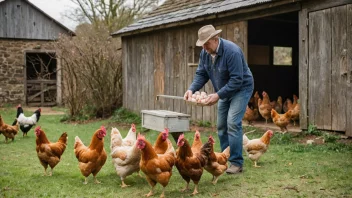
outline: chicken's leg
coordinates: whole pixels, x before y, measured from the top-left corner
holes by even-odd
[[[149,197],[155,194],[153,192],[155,184],[151,189],[149,193],[145,195],[147,196],[145,197]]]
[[[94,176],[94,179],[96,184],[100,184],[101,182],[97,180],[96,176]]]
[[[121,177],[122,185],[121,183],[121,188],[124,188],[130,186],[125,184],[123,179]]]
[[[87,184],[88,183],[87,178],[86,176],[85,178],[85,182],[82,184]]]
[[[214,185],[216,184],[219,177],[220,176],[215,177],[217,176],[213,176],[214,178],[212,182]]]
[[[188,183],[187,181],[186,186],[185,188],[180,191],[182,192],[190,190],[189,189],[189,181]]]
[[[165,187],[163,187],[163,190],[161,195],[160,198],[165,198],[164,191],[165,193]]]
[[[49,176],[52,176],[53,172],[53,168],[51,168],[51,170],[49,174]]]
[[[257,165],[257,161],[254,161],[254,167],[258,168],[262,166],[259,166]]]
[[[198,184],[195,184],[195,186],[194,190],[192,194],[193,196],[197,194],[198,194]]]

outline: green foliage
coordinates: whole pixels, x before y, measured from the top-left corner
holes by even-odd
[[[114,113],[111,119],[112,120],[116,122],[123,123],[127,123],[132,124],[130,123],[140,124],[141,122],[141,117],[137,114],[126,109],[122,107],[118,109],[114,112]]]
[[[204,121],[202,120],[198,122],[198,126],[201,127],[211,127],[212,126],[211,122],[207,121]]]
[[[334,135],[327,132],[328,133],[325,133],[323,134],[324,142],[329,143],[335,143],[339,138],[339,136]]]
[[[316,128],[318,127],[316,126],[311,124],[308,126],[308,130],[304,133],[306,133],[306,135],[314,135],[321,136],[322,132]]]
[[[275,133],[271,140],[271,143],[281,145],[285,145],[293,143],[293,135],[290,133],[284,133],[286,134],[279,133]]]

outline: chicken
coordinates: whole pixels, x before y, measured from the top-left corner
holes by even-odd
[[[37,155],[41,164],[44,168],[44,175],[47,175],[47,170],[46,172],[48,165],[49,165],[51,169],[49,176],[52,176],[53,170],[56,165],[60,162],[62,154],[63,154],[66,148],[67,144],[68,137],[66,132],[62,133],[58,141],[53,143],[48,140],[46,135],[44,131],[42,130],[40,126],[39,126],[35,128],[36,142],[36,149]]]
[[[136,130],[135,123],[134,125],[132,122],[131,127],[128,133],[124,139],[123,137],[123,142],[122,144],[124,145],[131,146],[135,143],[137,134],[136,135]]]
[[[293,109],[294,107],[294,106],[291,99],[289,98],[287,98],[283,105],[283,111],[286,112]]]
[[[254,109],[258,109],[258,102],[259,96],[258,91],[256,91],[253,96],[254,97],[251,97],[248,104],[249,108]]]
[[[194,139],[191,147],[193,153],[199,153],[203,144],[201,139],[200,137],[200,133],[197,129],[194,135]]]
[[[220,176],[226,171],[228,167],[227,162],[230,155],[230,147],[227,147],[224,151],[220,153],[218,152],[214,152],[214,146],[215,142],[212,136],[209,136],[208,141],[203,146],[204,148],[208,148],[210,149],[210,153],[208,157],[208,161],[204,167],[204,169],[214,176],[211,183],[216,184],[219,177]]]
[[[195,186],[194,190],[192,194],[193,195],[197,194],[198,192],[198,184],[200,180],[203,173],[203,169],[207,162],[207,158],[210,154],[210,148],[204,148],[202,147],[199,153],[193,153],[190,145],[188,141],[185,139],[184,134],[181,134],[178,139],[177,145],[179,146],[177,154],[176,162],[175,164],[179,172],[182,177],[186,182],[186,187],[181,191],[189,190],[189,183],[191,179],[194,182]]]
[[[17,107],[17,113],[16,118],[12,125],[15,125],[18,120],[20,127],[20,128],[23,133],[23,136],[27,135],[28,131],[39,121],[41,114],[41,108],[39,108],[35,111],[31,117],[28,117],[24,116],[23,110],[21,105],[20,103]]]
[[[1,133],[5,136],[5,140],[6,144],[9,138],[12,139],[13,142],[16,135],[17,135],[19,130],[19,125],[17,121],[15,125],[16,126],[7,125],[9,124],[4,123],[2,116],[0,114],[0,135]]]
[[[270,120],[271,116],[270,117],[272,107],[270,103],[270,99],[268,94],[264,91],[263,90],[262,97],[263,95],[263,100],[259,99],[258,100],[259,113],[260,113],[262,117],[266,120],[266,125],[269,118]]]
[[[135,172],[139,172],[140,169],[139,164],[141,157],[141,153],[139,149],[137,147],[135,143],[131,146],[123,146],[122,143],[122,137],[118,129],[114,127],[111,131],[111,148],[112,146],[111,152],[112,162],[115,168],[117,174],[120,178],[122,182],[121,186],[122,188],[130,186],[125,184],[124,179]]]
[[[271,112],[271,116],[274,123],[276,125],[279,127],[280,127],[281,131],[285,133],[286,131],[287,133],[287,126],[290,122],[291,118],[291,110],[290,110],[284,114],[280,114],[275,111],[275,109],[272,109]]]
[[[85,146],[78,136],[75,137],[74,152],[79,163],[79,167],[82,174],[85,178],[85,180],[84,184],[87,184],[87,177],[92,173],[96,184],[97,183],[101,183],[96,179],[96,176],[101,169],[104,164],[105,164],[107,157],[107,155],[104,146],[104,138],[106,135],[106,130],[104,126],[100,126],[102,127],[94,132],[96,133],[94,133],[91,141],[89,147]]]
[[[151,187],[150,192],[146,196],[148,197],[154,195],[154,188],[157,183],[160,183],[163,187],[163,191],[160,197],[165,197],[165,187],[167,186],[172,175],[172,169],[175,163],[175,158],[173,153],[168,151],[164,154],[156,154],[150,142],[142,135],[138,135],[137,141],[136,143],[137,147],[141,150],[142,154],[140,162],[140,169],[145,173],[147,181]]]
[[[259,159],[267,150],[270,143],[270,140],[273,135],[273,131],[269,130],[264,133],[264,135],[259,139],[255,139],[249,140],[247,136],[244,133],[243,136],[243,148],[250,160],[252,160],[254,163],[254,167],[261,167],[257,165],[257,163]]]
[[[282,97],[280,96],[279,95],[277,101],[272,101],[271,104],[273,109],[274,109],[279,113],[283,112],[282,111],[283,104],[282,101]]]
[[[259,113],[258,109],[253,109],[253,110],[249,108],[249,106],[247,105],[245,114],[244,115],[243,120],[245,120],[249,123],[247,124],[251,124],[253,121],[258,119],[259,117]]]
[[[168,143],[167,139],[168,141],[169,129],[167,128],[165,128],[164,131],[159,134],[155,142],[153,147],[156,153],[159,154],[164,154],[168,148]]]
[[[294,108],[291,110],[290,109],[291,113],[291,120],[294,122],[294,126],[296,126],[296,121],[298,121],[300,117],[300,105],[298,104],[296,104]]]

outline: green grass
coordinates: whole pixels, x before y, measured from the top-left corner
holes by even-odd
[[[330,143],[323,145],[303,145],[295,142],[302,136],[294,136],[290,134],[280,134],[276,133],[271,142],[268,152],[263,155],[259,162],[260,168],[252,168],[252,163],[245,155],[244,173],[239,175],[224,175],[219,178],[217,185],[210,184],[211,175],[205,171],[199,184],[199,194],[194,197],[247,197],[352,197],[352,188],[351,184],[352,178],[352,147],[335,143]],[[74,137],[78,135],[85,144],[89,144],[93,132],[103,124],[107,127],[109,132],[105,138],[105,150],[110,153],[110,131],[112,126],[118,127],[122,134],[126,134],[129,128],[129,124],[122,124],[120,115],[116,123],[116,117],[109,120],[102,120],[80,124],[60,123],[61,115],[43,115],[40,120],[38,125],[42,127],[51,141],[56,141],[63,132],[67,132],[69,138],[66,150],[62,157],[61,162],[56,166],[52,177],[42,176],[44,169],[40,164],[35,149],[35,137],[33,129],[28,133],[28,137],[22,137],[22,131],[17,135],[14,142],[4,143],[4,136],[0,135],[0,197],[140,197],[149,192],[150,189],[145,179],[139,177],[136,173],[126,178],[126,182],[131,187],[124,189],[119,188],[120,182],[109,157],[97,177],[101,184],[95,184],[91,175],[87,185],[82,184],[84,178],[79,171],[78,163],[73,151]],[[186,185],[175,167],[170,182],[166,189],[165,197],[191,197],[190,192],[182,193],[178,191]],[[15,115],[15,109],[0,109],[0,113],[3,117],[6,123],[12,123]],[[205,132],[201,134],[204,143],[210,134],[216,138],[215,148],[219,151],[219,142],[215,133]],[[154,131],[145,132],[147,139],[154,143],[158,133]],[[248,134],[249,138],[261,137],[263,131],[257,130],[257,132]],[[159,197],[162,189],[159,183],[156,188],[154,197]],[[186,133],[186,137],[190,142],[193,138],[193,133]],[[129,115],[125,118],[133,120],[133,116]],[[139,124],[136,130],[141,131],[142,129]],[[194,186],[192,182],[190,186],[192,191]],[[31,114],[25,110],[25,114]]]

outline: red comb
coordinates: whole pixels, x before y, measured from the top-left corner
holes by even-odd
[[[37,131],[41,129],[40,125],[39,127],[38,125],[35,129],[35,131]]]
[[[106,133],[106,128],[102,125],[100,129],[104,132]]]
[[[39,112],[41,112],[41,108],[38,108]]]

